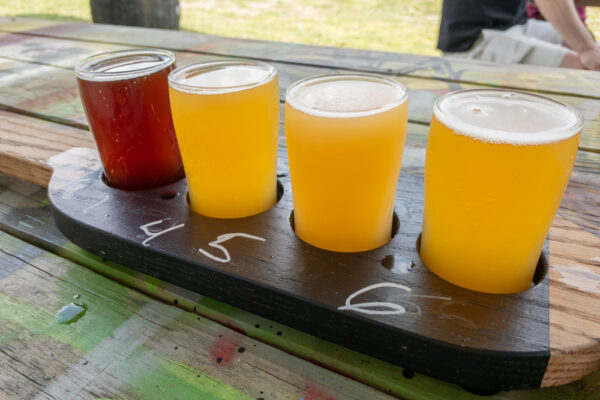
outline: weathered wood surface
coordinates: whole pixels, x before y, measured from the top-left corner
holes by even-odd
[[[152,299],[78,265],[0,231],[0,398],[11,399],[46,398],[50,399],[117,398],[140,399],[193,399],[204,398],[227,399],[289,399],[308,398],[389,399],[386,394],[285,353],[217,323]],[[70,324],[59,324],[55,315],[63,306],[73,302],[76,295],[81,296],[76,301],[88,308],[82,318]]]
[[[45,189],[22,181],[0,176],[0,229],[48,251],[87,267],[116,281],[188,310],[205,316],[237,331],[243,331],[248,336],[273,345],[308,360],[390,393],[410,399],[474,399],[479,397],[470,394],[458,386],[435,380],[419,374],[410,379],[403,378],[403,369],[332,344],[293,329],[196,294],[156,280],[113,263],[103,262],[99,257],[83,251],[65,239],[53,223],[51,210],[47,202]],[[490,399],[567,399],[589,400],[600,399],[600,370],[570,385],[524,392],[520,391],[504,392]]]
[[[510,72],[505,67],[483,62],[458,60],[450,62],[445,58],[386,52],[253,40],[230,38],[186,32],[170,32],[151,30],[132,30],[125,27],[112,27],[107,30],[105,26],[94,24],[74,23],[18,18],[0,18],[0,32],[19,33],[34,36],[70,39],[103,44],[113,44],[133,46],[150,46],[170,49],[176,51],[189,51],[218,56],[230,56],[262,59],[266,61],[274,61],[306,65],[380,73],[399,74],[482,85],[522,88],[527,87],[533,90],[560,94],[587,96],[597,99],[599,95],[596,89],[600,79],[597,74],[573,70],[556,73],[555,69],[543,67],[522,65],[510,65]]]
[[[92,136],[88,130],[45,120],[30,116],[0,110],[0,173],[27,181],[42,186],[47,187],[52,171],[49,161],[52,157],[74,147],[95,148]],[[405,172],[423,173],[423,159],[426,143],[427,127],[420,124],[408,123],[407,144],[403,158],[402,168]],[[592,161],[585,164],[592,168],[596,168],[597,164]],[[283,134],[283,118],[281,118],[280,134]]]
[[[58,121],[84,126],[85,121],[71,68],[77,60],[91,54],[130,47],[130,44],[99,43],[73,38],[66,39],[18,33],[0,35],[0,73],[11,74],[12,78],[3,83],[0,92],[0,107],[9,107],[20,112],[41,114]],[[580,109],[586,118],[585,133],[582,139],[581,148],[600,152],[600,115],[596,112],[600,105],[600,100],[588,94],[578,95],[578,87],[589,88],[598,74],[586,72],[572,71],[557,73],[555,69],[541,70],[535,74],[524,74],[520,80],[519,75],[512,72],[508,74],[495,67],[495,75],[504,77],[492,86],[507,86],[540,91]],[[392,70],[377,68],[374,72],[387,74],[405,84],[409,90],[409,121],[427,125],[431,118],[433,103],[438,96],[452,90],[489,86],[483,77],[480,82],[442,79],[436,72],[439,68],[432,68],[430,74],[417,77]],[[334,48],[327,48],[328,53],[321,49],[322,64],[313,64],[274,58],[268,60],[278,68],[282,100],[285,88],[294,81],[308,76],[342,71],[372,71],[364,67],[351,67],[350,61],[341,64]],[[200,52],[196,50],[180,50],[170,47],[175,52],[179,63],[184,64],[223,57],[226,53]],[[164,43],[156,30],[142,30],[146,35],[146,46],[159,46]],[[571,82],[572,91],[545,90],[561,78]],[[285,44],[263,43],[263,51],[286,52],[277,46],[287,47]],[[54,78],[50,83],[36,79],[32,80],[26,77],[50,75]],[[447,69],[465,70],[447,60],[435,58],[442,61]],[[544,80],[544,84],[531,82],[531,75]],[[378,55],[391,57],[391,53],[374,53],[370,59]],[[480,70],[479,63],[469,67],[475,71]],[[309,57],[314,46],[309,46],[305,57]],[[134,35],[122,35],[122,43]],[[238,56],[233,50],[227,56]],[[92,25],[94,31],[103,26]],[[574,78],[578,73],[583,77],[578,80]],[[243,41],[237,46],[244,49]],[[175,39],[170,43],[180,43]],[[257,48],[258,55],[252,56],[261,58]],[[111,31],[105,25],[104,30]]]
[[[56,124],[30,117],[0,110],[0,169],[4,174],[23,179],[42,186],[46,186],[52,171],[47,161],[53,156],[74,147],[84,147],[95,148],[89,132],[63,125]]]
[[[600,248],[600,238],[560,216],[556,222],[551,235],[550,248],[550,267],[555,273],[550,278],[550,288],[552,295],[550,299],[551,319],[550,333],[552,350],[549,367],[544,377],[543,386],[551,386],[567,383],[579,378],[597,369],[600,364],[600,348],[598,344],[600,337],[600,322],[596,312],[600,307],[600,290],[595,286],[600,275],[594,259]],[[296,288],[295,295],[311,298],[317,294],[310,294],[308,289],[301,289],[303,283],[309,287],[320,287],[316,282],[304,282],[303,276],[296,276],[288,270],[287,265],[296,265],[309,275],[318,275],[318,271],[327,269],[327,267],[319,265],[320,261],[310,259],[310,249],[302,250],[302,256],[296,259],[307,260],[304,264],[287,259],[294,251],[295,243],[278,244],[270,230],[273,229],[279,233],[278,239],[286,241],[287,216],[291,207],[289,193],[276,208],[254,219],[265,226],[252,226],[251,234],[269,238],[270,243],[268,252],[263,254],[252,245],[248,249],[235,243],[227,245],[240,262],[230,261],[232,270],[228,273],[235,275],[244,275],[246,279],[258,280],[265,287],[275,286],[283,291],[290,290],[286,284],[278,279],[271,281],[271,276],[277,276],[275,272],[269,270],[269,264],[281,263],[280,274],[293,283],[292,287]],[[176,207],[178,203],[164,204],[170,211],[165,214],[165,210],[153,210],[148,216],[153,215],[154,219],[136,220],[150,207],[151,201],[145,206],[141,199],[134,215],[129,215],[126,209],[121,209],[118,204],[104,203],[100,209],[112,212],[108,215],[122,214],[121,223],[128,223],[123,232],[118,232],[110,218],[104,218],[104,212],[100,212],[96,218],[93,211],[84,215],[80,211],[96,205],[92,202],[88,204],[86,198],[100,199],[106,196],[106,192],[96,192],[106,188],[102,185],[90,183],[78,177],[69,177],[66,181],[77,182],[74,187],[78,192],[71,195],[61,195],[53,188],[54,200],[63,215],[61,219],[64,229],[67,219],[72,224],[80,224],[74,221],[84,221],[103,231],[110,232],[126,237],[129,242],[136,241],[135,233],[126,233],[149,221],[162,218],[162,215],[168,215],[178,223],[194,226],[194,222],[181,216]],[[411,255],[412,245],[417,238],[411,236],[417,231],[409,227],[416,222],[400,218],[401,231],[398,237],[400,241],[397,245],[395,239],[380,252],[365,253],[361,255],[362,264],[375,274],[379,269],[378,260],[382,259],[384,254],[399,253],[412,258],[416,265],[417,272],[400,277],[389,275],[384,278],[388,281],[401,283],[411,287],[420,282],[419,275],[426,272],[419,263],[418,257]],[[448,337],[435,333],[436,320],[430,315],[429,325],[423,329],[420,319],[414,320],[402,315],[393,325],[410,322],[410,328],[403,327],[426,337],[432,337],[444,341],[453,340]],[[90,246],[108,257],[110,250],[100,243],[108,240],[108,234],[99,244],[92,244],[96,239],[83,228],[72,229],[69,226],[70,232],[78,232],[77,235],[85,237],[82,247]],[[454,300],[461,299],[461,293],[450,291],[451,287],[438,287],[437,282],[431,281],[427,288],[434,292],[428,292],[422,287],[419,293],[449,296]],[[203,230],[189,233],[195,240],[189,244],[189,249],[195,248],[197,241],[209,243],[213,238],[203,237],[214,230],[209,221],[204,221]],[[82,156],[82,161],[78,161],[77,154],[69,157],[60,170],[69,174],[77,170],[77,165],[84,165],[83,158],[95,158],[91,151],[89,156]],[[248,232],[250,222],[240,227],[234,224],[220,223],[217,232]],[[344,286],[345,279],[337,279],[328,286],[342,297],[350,294]],[[485,304],[492,307],[484,298],[458,300],[465,308],[469,308],[473,300],[477,304]],[[136,201],[136,196],[129,198],[116,192],[112,192],[108,198],[122,197],[121,201],[130,205]],[[407,186],[412,180],[401,179],[399,191],[413,192],[415,188]],[[588,279],[592,282],[582,287],[573,286],[573,278],[581,280],[582,274],[584,282]],[[571,185],[565,199],[572,202],[573,195],[577,192],[577,185]],[[136,265],[135,269],[144,268],[160,273],[160,264],[149,266]],[[417,213],[420,206],[404,195],[405,203],[416,209],[411,214]],[[502,348],[488,336],[489,341],[484,347],[498,350]],[[256,262],[261,266],[247,277],[244,271]],[[470,337],[469,346],[477,346],[478,340],[465,332],[459,336]],[[324,329],[319,329],[319,324],[315,324],[314,331],[324,335],[334,337]],[[181,237],[181,230],[179,236],[175,233],[174,243],[186,243],[186,237]],[[118,250],[121,255],[135,252],[137,250],[123,247]],[[528,334],[536,335],[534,327],[526,327],[524,322],[522,328]],[[267,299],[270,295],[264,292],[265,299],[260,308],[270,308]],[[164,244],[155,244],[161,251],[168,252],[170,247]],[[326,304],[331,300],[327,297],[318,297],[318,303]],[[162,277],[164,279],[176,279],[180,274],[173,273]],[[353,282],[361,287],[378,281],[369,276],[368,283],[361,284]],[[430,313],[429,306],[423,306],[423,319]],[[76,196],[78,204],[67,206],[72,196]],[[345,256],[342,262],[351,268],[352,260]],[[356,280],[361,274],[349,268],[349,272]],[[391,322],[389,315],[380,321],[384,326]],[[410,355],[404,353],[395,357],[407,357],[407,363],[412,363]],[[346,330],[355,329],[350,321],[345,321]],[[188,253],[183,247],[176,253],[182,257]],[[454,333],[454,329],[449,322],[445,321],[446,329]],[[214,275],[214,289],[218,288],[218,276]],[[368,350],[383,357],[372,345]],[[483,321],[478,328],[483,333],[486,329]],[[512,333],[518,335],[511,339],[523,341],[517,338],[520,331],[516,330]],[[186,268],[182,264],[179,273],[185,274]],[[336,339],[342,341],[347,340],[340,334]],[[161,201],[158,194],[148,195]],[[206,263],[199,255],[197,262]],[[81,191],[81,189],[90,185],[88,191]],[[177,282],[185,286],[186,279]],[[339,305],[343,305],[343,297],[338,300]],[[218,264],[212,266],[217,270],[221,269]],[[311,270],[308,265],[315,266],[317,270]],[[237,297],[230,294],[231,302]],[[377,296],[373,296],[370,300],[377,301]],[[109,247],[119,247],[116,242]],[[139,252],[138,257],[148,257]],[[196,285],[203,287],[200,279]],[[85,175],[86,171],[82,169],[80,175]],[[506,364],[512,358],[507,355]],[[136,264],[134,259],[130,259],[131,264]],[[275,249],[286,249],[282,253]],[[256,294],[263,294],[261,290],[257,290]],[[432,369],[431,374],[440,373]],[[578,209],[585,212],[585,206]],[[329,297],[334,298],[334,294],[330,292]],[[466,366],[463,375],[468,374]],[[249,300],[245,305],[250,308]],[[115,253],[110,257],[119,257]],[[413,347],[419,344],[411,342]],[[455,368],[461,368],[460,362]],[[226,298],[219,291],[221,298]],[[178,192],[182,189],[172,188]],[[278,314],[274,308],[273,315]],[[197,273],[201,269],[193,269]],[[397,354],[391,350],[389,354]],[[515,349],[519,346],[514,342]],[[542,320],[541,314],[537,319]],[[277,216],[282,213],[282,218]],[[420,303],[415,299],[415,304]],[[326,319],[332,320],[333,316]],[[473,382],[478,378],[473,377]],[[282,305],[284,300],[280,299]]]
[[[581,278],[581,271],[578,270],[574,271],[569,271],[569,265],[567,265],[567,268],[561,268],[561,274],[567,274],[563,280],[565,280],[567,285],[564,287],[568,292],[569,288],[570,283],[572,288],[573,278],[574,278],[576,284],[578,278]],[[596,329],[592,326],[582,326],[578,323],[571,323],[567,328],[579,334],[580,336],[582,332],[594,332]],[[576,372],[581,373],[581,369],[588,367],[593,367],[593,359],[597,359],[597,355],[590,353],[590,359],[592,362],[587,364],[575,363]],[[566,335],[562,335],[565,337],[559,338],[563,339],[563,343],[556,347],[567,345],[572,346],[575,348],[581,344],[576,342],[578,341],[573,341],[573,337],[570,337]],[[567,203],[573,203],[577,201],[576,197],[577,193],[577,186],[576,184],[572,192],[571,186],[565,201]],[[559,229],[556,231],[560,233],[562,230],[564,235],[573,235],[573,226],[567,226],[565,229]],[[553,310],[558,310],[558,314],[565,314],[568,318],[569,314],[567,313],[561,312],[562,307],[554,307]],[[593,313],[594,307],[591,307],[592,313],[588,313],[590,317],[594,317]],[[560,375],[564,374],[564,366],[561,367]],[[417,145],[409,141],[409,145],[413,146]],[[575,204],[576,209],[580,208]],[[422,157],[419,161],[422,163]],[[594,277],[592,271],[592,280]],[[581,337],[585,339],[585,335]],[[585,360],[585,356],[581,359]],[[592,282],[592,289],[593,287],[593,280]],[[52,124],[47,122],[48,125]],[[558,332],[561,333],[562,329]],[[583,274],[583,275],[585,279],[585,274]],[[581,311],[585,312],[585,309]],[[598,155],[597,159],[600,158]],[[552,277],[552,270],[551,275]],[[585,266],[584,269],[585,272]]]
[[[294,71],[309,75],[334,68],[364,69],[376,72],[407,73],[423,81],[419,87],[407,82],[416,106],[411,108],[411,118],[415,121],[413,133],[414,146],[408,145],[405,154],[412,158],[411,166],[419,170],[423,154],[428,118],[427,109],[438,94],[463,87],[469,83],[518,87],[574,97],[573,104],[587,106],[586,117],[593,119],[584,136],[585,149],[597,151],[598,147],[596,121],[597,74],[521,67],[509,70],[487,65],[437,64],[434,59],[421,58],[426,68],[402,69],[407,65],[421,62],[410,56],[294,45],[277,46],[260,42],[218,38],[181,32],[178,40],[151,31],[110,31],[100,26],[17,19],[13,23],[7,19],[0,26],[0,31],[29,31],[16,40],[25,46],[15,47],[15,35],[0,36],[0,105],[3,109],[80,128],[79,134],[88,135],[70,68],[75,60],[90,53],[113,49],[121,43],[159,46],[186,50],[177,55],[183,63],[216,55],[252,56],[270,60],[280,60],[282,65],[290,66],[289,82],[302,75]],[[559,213],[563,220],[557,219],[551,233],[564,241],[582,240],[586,251],[596,251],[596,256],[581,256],[578,249],[558,265],[580,269],[574,273],[566,273],[564,269],[550,272],[551,280],[554,276],[563,286],[556,295],[563,296],[582,286],[595,298],[598,288],[598,249],[587,245],[595,243],[600,234],[598,212],[598,168],[597,153],[580,151],[568,194]],[[569,398],[591,398],[599,393],[597,373],[578,383],[554,390],[530,392],[535,394],[510,393],[509,396],[541,396]],[[103,271],[129,280],[139,287],[170,298],[178,289],[168,292],[160,283],[152,289],[146,277],[138,277],[122,268],[109,267],[88,255],[83,258]],[[323,362],[345,373],[351,371],[361,379],[384,389],[393,379],[394,374],[371,373],[363,368],[340,366],[334,362],[336,353]],[[10,217],[11,224],[3,222],[3,228],[33,239],[27,232],[41,222],[35,215],[40,209],[24,207],[19,218]],[[418,386],[415,380],[393,392],[416,398],[426,393],[433,393],[440,383]],[[579,308],[575,313],[561,308],[550,312],[567,321],[575,315],[589,309],[588,315],[597,320],[597,313],[588,307],[586,297],[574,303]],[[229,313],[243,320],[244,313],[203,306],[204,313],[224,322],[230,322]],[[41,240],[43,229],[38,234],[39,246],[49,246],[72,257],[82,257],[80,251],[67,244],[51,245],[49,240]],[[581,346],[579,342],[569,343],[567,334],[551,335],[551,346],[556,348],[570,343],[575,351]],[[299,354],[320,362],[321,352],[307,351],[308,346],[295,346]],[[596,327],[571,325],[569,329],[582,337],[595,332]],[[62,50],[39,40],[60,37],[68,40],[58,42]],[[41,73],[49,78],[42,81],[51,89],[46,91],[35,77]],[[11,87],[16,72],[25,78]],[[4,50],[12,52],[8,58],[3,58]],[[89,41],[99,50],[90,51]],[[290,342],[282,346],[288,349],[294,347]],[[195,304],[179,297],[181,303]],[[547,384],[552,384],[552,376],[548,376]],[[594,367],[584,363],[584,368]],[[25,185],[14,181],[16,186]]]

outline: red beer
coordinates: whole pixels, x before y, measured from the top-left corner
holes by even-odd
[[[175,66],[175,58],[172,53],[162,50],[147,49],[109,52],[89,57],[79,62],[75,68],[80,94],[87,118],[98,148],[108,183],[112,186],[127,190],[147,189],[171,183],[180,179],[185,175],[174,130],[169,102],[168,83],[168,74]]]

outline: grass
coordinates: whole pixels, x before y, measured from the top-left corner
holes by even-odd
[[[188,0],[182,3],[182,25],[184,29],[214,33],[220,35],[325,45],[426,54],[436,54],[435,45],[440,8],[440,0],[314,0],[308,1],[286,0]]]
[[[59,20],[78,21],[91,21],[91,12],[89,4],[89,0],[30,0],[26,1],[22,0],[20,1],[4,1],[0,2],[0,16],[16,16]]]
[[[218,0],[180,0],[182,10],[181,29],[225,36],[335,46],[431,55],[440,54],[436,49],[441,0]],[[31,17],[75,21],[91,21],[89,0],[30,0],[26,1],[8,1],[0,3],[0,15]],[[600,39],[600,8],[588,8],[588,25]]]

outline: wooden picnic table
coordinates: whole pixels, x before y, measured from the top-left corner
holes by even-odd
[[[76,61],[91,54],[133,47],[167,48],[176,54],[178,65],[224,57],[258,58],[279,68],[281,97],[289,84],[306,76],[339,71],[367,72],[388,75],[403,82],[409,88],[409,123],[402,170],[422,175],[428,127],[435,98],[451,90],[480,87],[506,87],[540,92],[579,108],[586,121],[573,176],[550,234],[558,251],[551,261],[550,279],[557,282],[549,297],[574,296],[572,308],[550,308],[551,324],[550,347],[575,352],[583,345],[587,351],[572,365],[560,366],[585,375],[599,367],[600,344],[589,346],[589,341],[600,336],[600,95],[599,73],[523,66],[507,66],[392,53],[225,38],[195,33],[15,18],[0,18],[0,399],[72,399],[97,398],[158,399],[384,399],[396,397],[415,399],[466,399],[479,397],[464,389],[379,360],[131,270],[84,251],[65,238],[55,226],[45,190],[52,171],[47,160],[73,147],[94,147],[79,98],[73,68]],[[600,399],[600,370],[570,384],[536,390],[501,392],[491,399]],[[73,324],[58,324],[55,314],[76,296],[85,300],[86,314]],[[572,314],[586,320],[585,324],[570,323]],[[545,386],[552,386],[554,377],[548,375]]]

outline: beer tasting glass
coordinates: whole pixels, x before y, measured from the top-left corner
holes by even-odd
[[[81,60],[75,67],[80,95],[91,130],[97,145],[107,181],[112,186],[127,190],[146,189],[171,183],[184,177],[184,171],[174,130],[168,96],[168,73],[176,67],[173,53],[163,50],[145,49],[116,51],[95,55]]]
[[[582,118],[579,112],[569,106],[535,94],[498,89],[476,89],[452,92],[436,100],[428,141],[425,170],[425,199],[420,254],[425,265],[438,276],[461,287],[488,293],[511,293],[529,289],[550,226],[567,186],[576,155],[582,127]]]
[[[188,184],[190,205],[193,211],[206,216],[218,218],[239,218],[261,213],[276,204],[277,190],[276,166],[277,161],[279,102],[277,71],[272,65],[253,61],[214,61],[190,65],[174,70],[169,76],[171,105],[177,138],[180,146]]]
[[[372,75],[350,74],[311,77],[297,82],[289,87],[286,94],[285,115],[286,135],[294,205],[294,229],[299,238],[310,244],[323,249],[340,252],[356,252],[369,250],[386,244],[391,237],[394,201],[406,134],[408,104],[406,87],[396,81]]]

